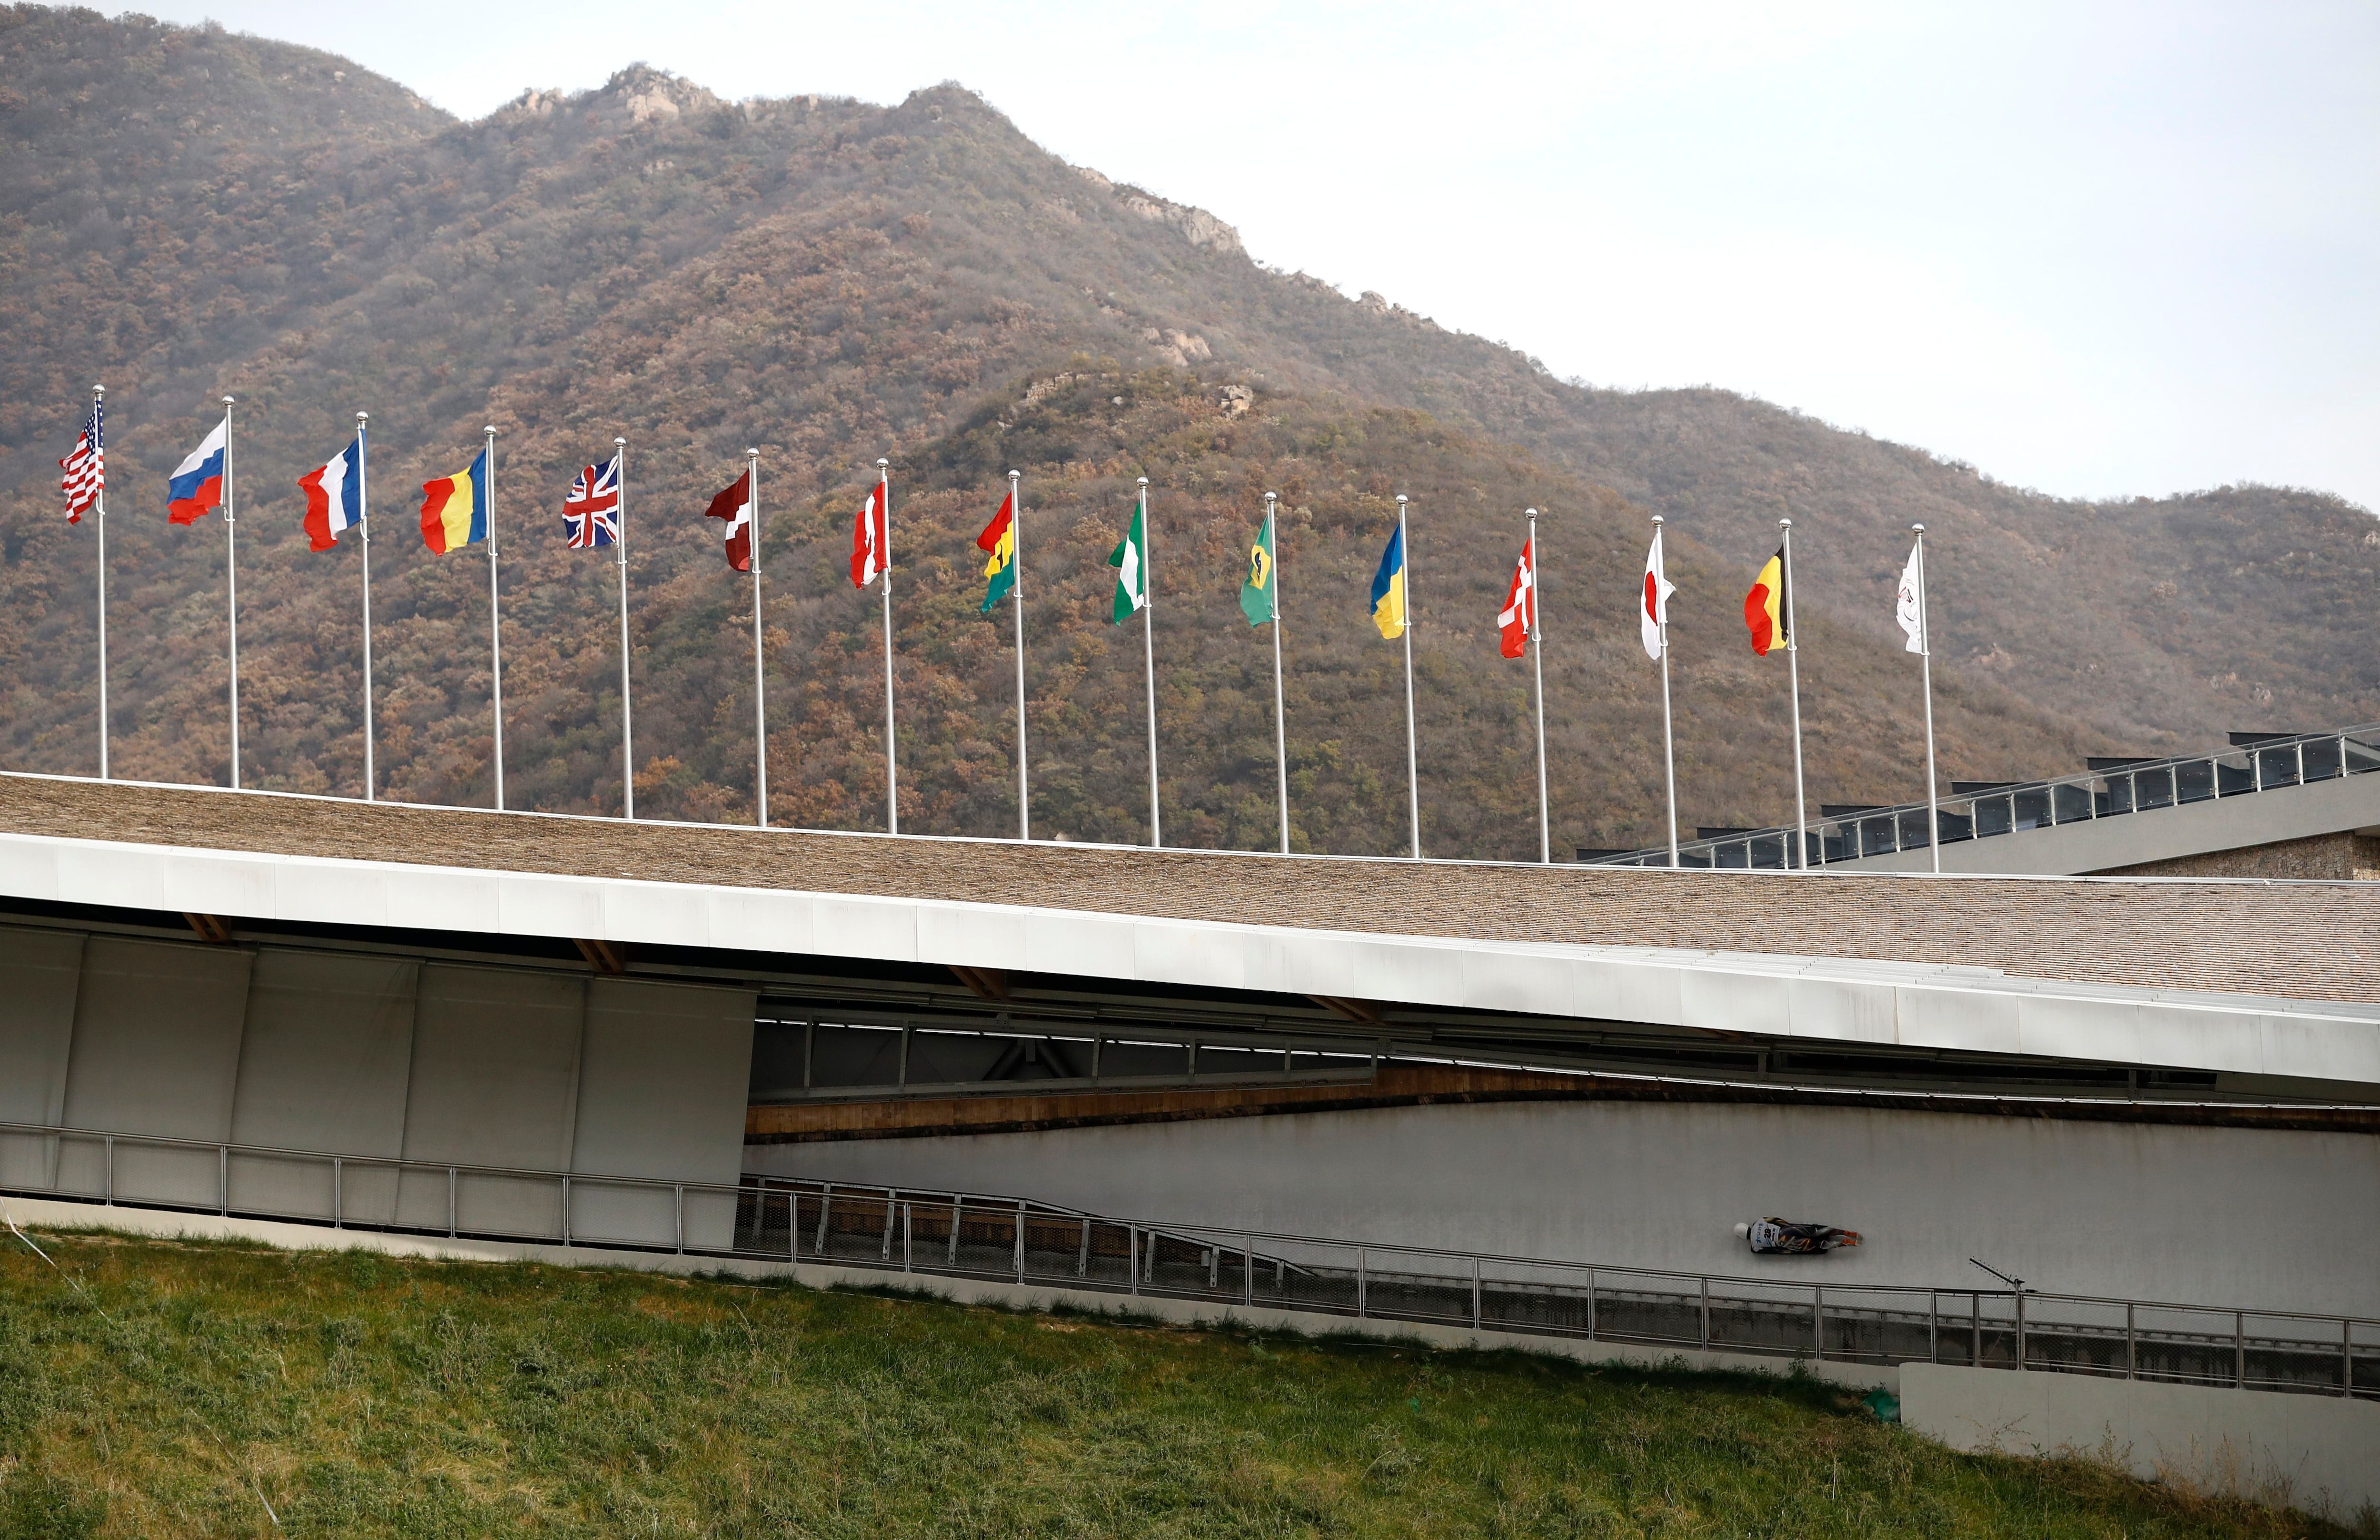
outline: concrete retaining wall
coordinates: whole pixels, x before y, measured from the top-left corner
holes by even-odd
[[[2380,1401],[2168,1385],[2062,1374],[2009,1372],[1911,1363],[1900,1370],[1903,1424],[1961,1450],[2039,1455],[2078,1453],[2114,1459],[2138,1475],[2353,1520],[2366,1506],[2380,1506]]]

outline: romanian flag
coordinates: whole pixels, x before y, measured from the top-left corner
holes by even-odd
[[[1370,588],[1371,608],[1377,628],[1384,638],[1394,639],[1402,636],[1409,624],[1403,529],[1402,521],[1388,540]]]
[[[466,472],[425,483],[420,522],[426,547],[432,552],[442,554],[488,539],[491,506],[490,463],[488,452],[484,448]]]
[[[986,613],[1016,585],[1016,545],[1014,521],[1014,494],[1013,490],[1004,499],[990,523],[978,536],[976,544],[990,555],[984,572],[988,586],[980,609]]]
[[[1744,614],[1755,655],[1765,656],[1779,646],[1789,642],[1790,581],[1784,551],[1782,547],[1763,567],[1744,600]]]

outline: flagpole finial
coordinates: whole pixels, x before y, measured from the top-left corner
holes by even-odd
[[[1137,478],[1137,484],[1143,487],[1149,485],[1149,479],[1145,476]]]
[[[1533,506],[1525,509],[1525,516],[1534,521],[1537,515],[1537,510]]]
[[[1395,501],[1401,505],[1406,504],[1409,501],[1407,494],[1398,493],[1395,497]]]
[[[616,447],[625,447],[626,441],[624,437],[615,436],[613,442]]]
[[[1011,469],[1006,473],[1009,479],[1014,481],[1020,479],[1021,472],[1014,469]]]
[[[223,404],[227,406],[232,406],[235,402],[235,397],[227,394],[221,398]]]
[[[1279,494],[1269,491],[1263,494],[1265,499],[1269,504],[1276,502]]]
[[[1665,518],[1661,515],[1657,515],[1652,516],[1651,522],[1657,527],[1665,524]]]
[[[757,447],[753,447],[747,446],[747,458],[756,459],[759,454]]]
[[[355,415],[359,425],[364,423],[368,420],[369,413],[364,411],[358,411]]]
[[[883,457],[879,457],[876,463],[880,468],[889,467],[889,458]]]
[[[1778,521],[1780,529],[1790,529],[1792,526],[1792,520],[1789,517],[1782,517]]]
[[[95,399],[104,396],[105,388],[103,384],[95,383],[92,388],[92,393]]]
[[[492,436],[497,432],[496,427],[492,424],[487,425],[483,425],[483,432],[488,435]]]
[[[1922,535],[1925,530],[1925,526],[1922,523],[1915,523],[1911,526],[1912,532]]]

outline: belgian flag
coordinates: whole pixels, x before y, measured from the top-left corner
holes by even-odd
[[[1776,648],[1789,642],[1790,578],[1785,550],[1781,547],[1763,567],[1744,600],[1744,614],[1755,655],[1765,656]]]

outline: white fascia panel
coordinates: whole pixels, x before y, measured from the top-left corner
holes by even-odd
[[[918,937],[919,904],[892,900],[830,894],[813,894],[813,932],[818,954],[890,962],[938,961],[919,955]]]
[[[731,949],[808,955],[819,952],[814,897],[792,891],[712,891],[709,900],[710,929],[713,945]]]
[[[2126,1062],[2140,1061],[2142,1031],[2136,1003],[2049,996],[2023,999],[2018,1006],[2019,1037],[2023,1053],[2054,1058],[2102,1058]]]
[[[1528,952],[1500,952],[1468,951],[1463,953],[1463,1003],[1473,1009],[1564,1017],[1574,1014],[1573,988],[1577,964],[1566,957]]]
[[[1145,918],[1134,925],[1134,978],[1161,980],[1187,986],[1240,989],[1246,988],[1247,946],[1244,938],[1192,923]]]
[[[1024,966],[1027,971],[1076,975],[1112,979],[1135,978],[1135,922],[1129,916],[1083,913],[1026,910]]]
[[[2265,1073],[2310,1079],[2380,1083],[2380,1026],[2368,1024],[2316,1023],[2265,1016],[2258,1018],[2262,1046],[2261,1061]]]
[[[1415,1000],[1458,1007],[1465,1003],[1465,948],[1427,938],[1408,939],[1362,935],[1351,939],[1347,958],[1356,981],[1346,990],[1331,992],[1360,1000],[1392,1002]]]
[[[921,905],[917,912],[914,946],[917,959],[951,965],[992,969],[1014,969],[1025,952],[1026,920],[1019,911],[943,903]]]
[[[341,861],[304,861],[288,858],[255,857],[273,864],[273,913],[262,917],[365,925],[388,925],[389,868],[362,863]]]
[[[1307,940],[1287,931],[1257,931],[1246,939],[1245,976],[1249,988],[1272,992],[1343,999],[1366,999],[1353,960],[1353,939],[1342,933],[1325,933]]]
[[[55,897],[61,902],[181,912],[181,904],[165,902],[162,867],[154,854],[131,847],[108,848],[88,843],[59,851],[55,879]]]
[[[1790,979],[1759,974],[1686,970],[1680,980],[1680,1000],[1685,1025],[1706,1030],[1779,1037],[1788,1035],[1791,1028]]]
[[[1795,977],[1786,981],[1789,1033],[1791,1037],[1889,1045],[1895,1042],[1897,1025],[1894,990],[1881,983]]]
[[[620,882],[606,886],[602,906],[606,930],[601,940],[621,940],[620,932],[633,929],[637,940],[650,944],[698,947],[712,945],[710,919],[710,891],[698,887],[652,882]]]
[[[385,922],[405,928],[443,929],[471,933],[498,933],[501,926],[500,877],[492,873],[478,873],[439,868],[419,868],[395,877],[386,884]]]
[[[2243,1073],[2264,1073],[2262,1016],[2256,1013],[2221,1009],[2196,1009],[2169,1003],[2145,1002],[2135,1008],[2140,1026],[2139,1050],[2143,1061]]]
[[[1686,1025],[1682,999],[1682,979],[1687,968],[1673,961],[1659,961],[1648,956],[1599,957],[1590,953],[1573,963],[1572,1000],[1576,1015],[1672,1026]]]
[[[575,879],[531,874],[507,874],[497,888],[498,929],[503,933],[569,939],[604,937],[606,928],[602,893]]]
[[[2023,1051],[2019,1019],[2020,996],[1924,986],[1909,986],[1897,988],[1897,1041],[1904,1047],[1955,1049],[1995,1054],[2015,1054]]]
[[[161,861],[160,879],[166,891],[188,900],[186,912],[220,916],[240,916],[272,912],[274,902],[274,870],[262,863],[226,862],[203,856],[186,857],[167,854]]]

